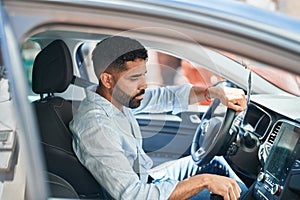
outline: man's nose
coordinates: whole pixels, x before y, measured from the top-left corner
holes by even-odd
[[[139,83],[139,88],[137,89],[143,90],[141,89],[146,89],[147,88],[147,84],[145,76],[142,76]]]

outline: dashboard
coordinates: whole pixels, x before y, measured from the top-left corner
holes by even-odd
[[[254,188],[253,194],[256,199],[300,199],[300,182],[299,184],[300,176],[300,146],[299,142],[300,134],[300,124],[287,120],[282,120],[277,123],[281,125],[280,126],[278,133],[272,147],[266,160],[266,162],[258,176]]]
[[[237,135],[236,139],[230,146],[226,158],[232,167],[250,189],[250,190],[244,199],[300,199],[300,131],[300,98],[292,96],[268,95],[253,95],[247,109],[243,112],[237,115],[233,123],[233,127],[231,131],[235,131]]]
[[[267,132],[267,131],[270,127],[272,123],[272,118],[270,114],[258,106],[253,104],[250,104],[248,107],[247,111],[242,122],[241,127],[245,131],[251,132],[252,133],[256,135],[259,139],[263,139],[263,138]]]

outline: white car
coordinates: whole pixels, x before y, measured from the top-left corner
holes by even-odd
[[[75,1],[67,0],[2,0],[0,8],[0,57],[0,199],[78,199],[105,199],[101,185],[96,181],[88,170],[79,162],[72,149],[72,136],[68,125],[79,103],[85,96],[85,88],[97,83],[91,62],[91,52],[95,44],[107,36],[116,35],[128,36],[137,39],[149,50],[148,73],[148,87],[153,87],[185,83],[210,86],[220,84],[243,89],[247,95],[248,105],[244,112],[235,113],[223,106],[216,100],[212,102],[202,102],[177,115],[167,112],[153,114],[145,113],[136,116],[140,125],[144,140],[143,146],[146,152],[153,160],[155,165],[191,154],[196,164],[201,165],[217,155],[224,157],[233,169],[250,189],[244,199],[300,199],[300,139],[300,22],[283,15],[258,9],[239,2],[221,0],[197,1],[146,0],[136,1],[116,0],[118,1],[100,0]],[[166,56],[177,61],[179,65],[163,64],[159,61],[160,56]],[[215,132],[206,131],[210,128],[208,121],[216,119],[220,121]],[[171,77],[172,82],[166,82]]]

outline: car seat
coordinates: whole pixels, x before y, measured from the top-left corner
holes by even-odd
[[[48,179],[46,183],[48,183],[50,188],[50,192],[51,192],[50,196],[56,198],[66,198],[79,199],[79,197],[77,193],[73,187],[66,181],[60,177],[56,175],[49,172],[47,175]]]
[[[71,56],[67,46],[62,40],[55,40],[39,52],[34,62],[32,76],[32,91],[40,95],[40,99],[33,102],[35,109],[40,133],[40,137],[45,157],[47,171],[66,180],[75,190],[80,198],[95,199],[103,199],[106,194],[104,190],[98,183],[91,174],[80,162],[73,151],[72,146],[72,134],[69,128],[69,122],[71,121],[73,114],[72,102],[55,95],[55,93],[61,93],[65,91],[74,79],[73,72],[73,66]]]

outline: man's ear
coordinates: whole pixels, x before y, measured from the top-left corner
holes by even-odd
[[[111,88],[113,87],[113,78],[111,74],[104,72],[100,74],[100,79],[102,83],[105,87],[110,89]]]

